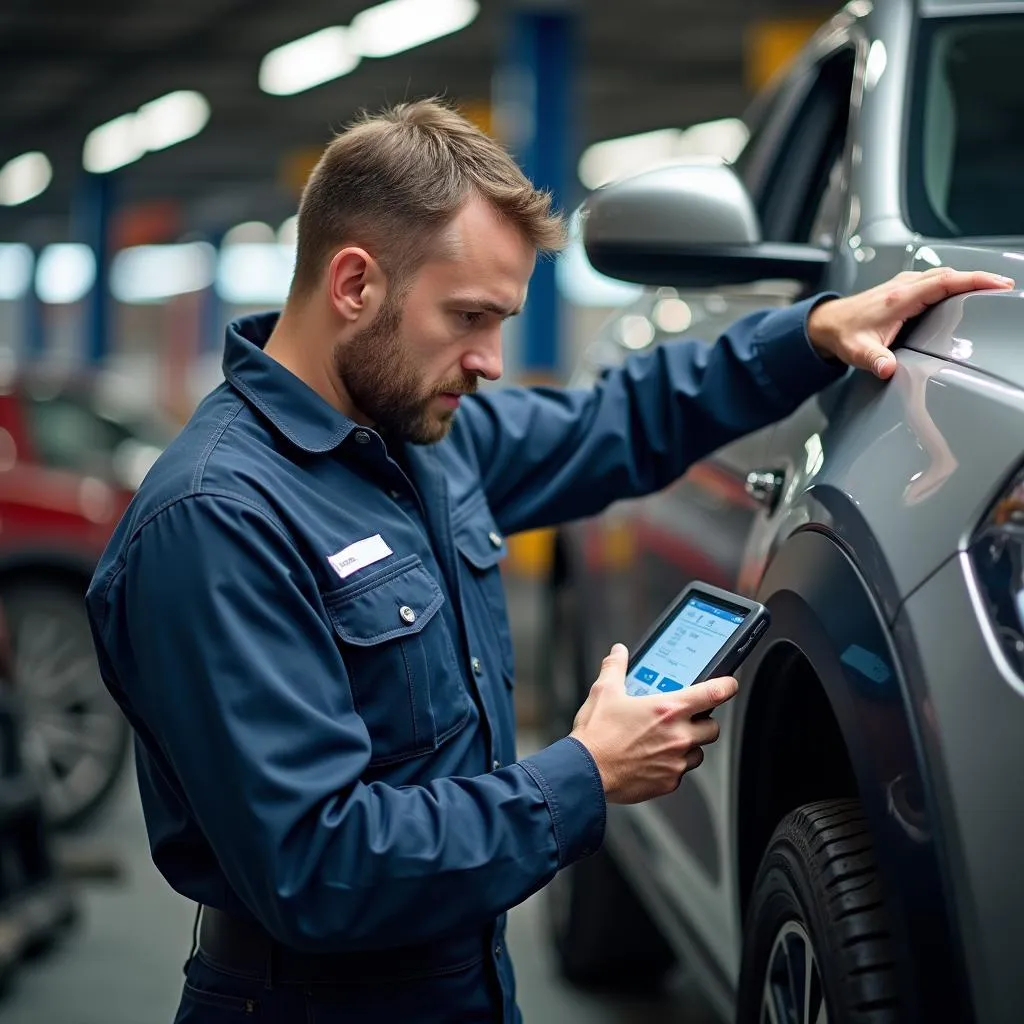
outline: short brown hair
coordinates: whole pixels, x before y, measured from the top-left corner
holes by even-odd
[[[540,252],[555,252],[565,245],[564,219],[551,209],[551,194],[535,188],[504,147],[452,108],[434,98],[400,104],[371,115],[365,113],[329,143],[305,185],[298,212],[297,251],[292,294],[306,294],[317,286],[331,251],[349,242],[370,248],[392,283],[399,282],[426,258],[431,240],[451,221],[471,193],[482,196]]]

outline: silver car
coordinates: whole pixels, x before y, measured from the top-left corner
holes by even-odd
[[[606,848],[553,882],[550,921],[564,974],[580,983],[653,985],[678,961],[724,1017],[763,1024],[919,1021],[1021,1024],[1024,1007],[1024,515],[1024,296],[1020,290],[951,298],[905,326],[897,343],[899,370],[889,383],[853,370],[783,422],[716,453],[667,490],[558,531],[550,586],[543,694],[550,731],[564,734],[611,640],[634,643],[687,580],[698,578],[756,596],[772,610],[772,627],[741,670],[739,696],[719,713],[721,739],[675,794],[642,806],[610,808]],[[859,291],[903,271],[942,266],[996,271],[1024,283],[1024,3],[983,0],[853,0],[815,38],[788,73],[748,115],[749,140],[735,164],[693,163],[655,170],[596,192],[584,211],[584,238],[592,264],[608,275],[649,286],[640,302],[616,316],[576,373],[581,384],[640,345],[686,332],[710,340],[744,312],[823,290]]]

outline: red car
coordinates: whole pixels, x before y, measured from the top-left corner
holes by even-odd
[[[101,805],[122,772],[129,745],[129,729],[99,676],[83,602],[84,592],[101,551],[139,482],[170,435],[150,417],[126,416],[104,401],[96,384],[58,385],[44,379],[21,378],[0,390],[0,597],[6,610],[15,663],[14,672],[24,705],[26,756],[39,778],[48,819],[58,827],[83,822]]]

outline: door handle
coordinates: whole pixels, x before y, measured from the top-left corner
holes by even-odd
[[[756,469],[747,474],[745,485],[745,490],[748,495],[769,511],[774,510],[780,496],[785,480],[785,475],[783,471],[778,469]]]

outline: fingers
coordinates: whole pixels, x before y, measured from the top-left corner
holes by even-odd
[[[712,710],[733,697],[738,690],[738,681],[732,677],[721,677],[696,684],[687,688],[681,692],[680,704],[685,714],[689,717]]]
[[[622,643],[615,643],[602,661],[600,673],[594,685],[604,689],[616,685],[624,692],[625,677],[628,661],[628,650]]]
[[[989,290],[1006,290],[1014,287],[1014,281],[1003,276],[981,271],[957,271],[950,268],[936,268],[921,274],[916,281],[898,285],[886,295],[886,305],[895,317],[902,320],[918,315],[930,306],[954,295],[972,291]]]
[[[888,379],[895,373],[898,364],[895,355],[884,346],[873,342],[864,341],[854,343],[848,346],[846,352],[846,360],[850,365],[869,372],[883,380]],[[892,325],[890,341],[897,333],[903,321],[898,321]]]
[[[715,719],[696,719],[690,723],[688,735],[691,743],[697,746],[703,746],[716,742],[720,734],[720,725]]]
[[[684,760],[684,765],[683,774],[699,767],[703,762],[705,754],[702,748],[698,746],[689,751]]]

